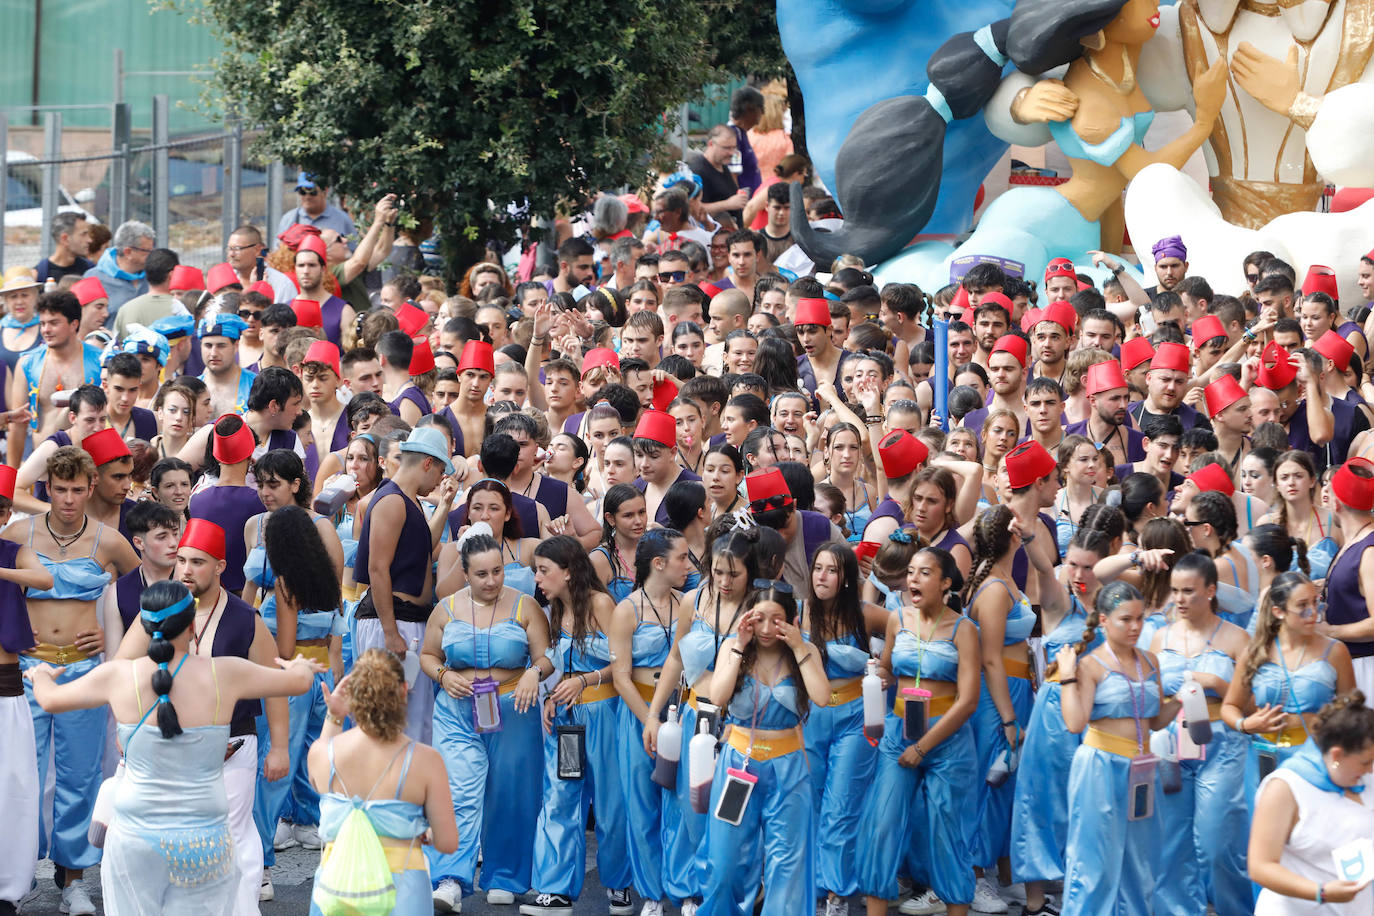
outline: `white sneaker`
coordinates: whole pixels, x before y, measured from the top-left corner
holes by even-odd
[[[927,889],[926,891],[905,901],[898,907],[898,911],[905,916],[929,916],[946,912],[946,906],[935,894],[933,890]]]
[[[664,907],[662,901],[645,900],[640,911],[639,916],[664,916]]]
[[[500,889],[492,889],[487,891],[486,896],[486,902],[490,905],[512,905],[515,901],[515,896],[511,891]]]
[[[304,848],[310,850],[321,850],[323,845],[316,825],[295,825],[293,829],[294,839]]]
[[[698,911],[700,904],[693,900],[687,900],[682,903],[681,911],[682,916],[697,916]]]
[[[441,880],[438,886],[433,892],[432,896],[435,913],[461,913],[462,888],[459,882],[452,878]]]
[[[1020,905],[1024,908],[1026,901],[1025,885],[1021,883],[999,886],[999,894],[1003,899],[1009,903],[1015,903]]]
[[[1008,912],[1008,905],[998,894],[991,880],[986,875],[976,879],[975,892],[971,907],[973,911],[986,914],[1004,914]]]
[[[86,890],[82,881],[78,880],[63,889],[59,908],[59,912],[71,916],[94,916],[97,911]]]
[[[259,902],[265,902],[275,900],[275,891],[271,880],[269,871],[264,869],[262,875],[262,880],[259,891]]]
[[[274,836],[273,845],[275,851],[282,851],[299,845],[299,841],[295,838],[293,825],[284,821],[279,821],[276,828]]]
[[[825,901],[822,916],[848,916],[849,911],[847,901],[841,898],[828,896]]]

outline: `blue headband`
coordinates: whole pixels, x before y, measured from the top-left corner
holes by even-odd
[[[185,598],[163,609],[155,611],[141,610],[141,617],[148,622],[160,624],[170,617],[182,612],[194,602],[194,597],[188,593]]]

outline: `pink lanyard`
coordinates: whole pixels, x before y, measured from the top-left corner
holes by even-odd
[[[1126,675],[1124,666],[1108,643],[1104,641],[1103,647],[1110,656],[1119,670],[1117,671],[1128,684],[1128,692],[1131,699],[1133,719],[1136,727],[1139,753],[1144,755],[1145,749],[1142,723],[1144,711],[1146,689],[1143,679],[1144,675],[1140,660],[1139,651],[1132,649],[1138,678],[1134,682]],[[1139,702],[1132,684],[1140,684],[1141,689]]]

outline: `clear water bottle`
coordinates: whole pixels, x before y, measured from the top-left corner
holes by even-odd
[[[678,708],[674,705],[669,707],[666,721],[659,727],[655,763],[652,779],[655,783],[669,790],[676,790],[679,763],[682,746],[682,726],[678,719]]]
[[[337,476],[330,481],[314,499],[313,506],[315,512],[327,518],[332,517],[342,509],[357,494],[357,481],[352,475],[343,474]]]
[[[115,815],[114,803],[116,794],[125,771],[125,764],[123,758],[118,763],[115,773],[109,778],[103,781],[97,795],[88,829],[88,841],[97,848],[103,848],[109,825],[113,822]]]
[[[403,670],[407,685],[413,688],[417,682],[420,670],[419,637],[411,639],[405,656],[402,661]]]
[[[877,661],[871,658],[867,663],[867,670],[862,680],[863,732],[871,744],[875,744],[882,739],[885,729],[885,693],[881,679],[877,672]]]
[[[1153,733],[1150,743],[1152,753],[1159,759],[1158,773],[1162,790],[1165,794],[1175,794],[1182,789],[1181,769],[1174,739],[1169,730],[1165,729]]]
[[[1204,690],[1194,679],[1191,672],[1186,672],[1183,685],[1177,695],[1183,707],[1183,714],[1190,738],[1198,746],[1206,745],[1212,740],[1213,734]]]
[[[689,745],[689,799],[695,813],[704,814],[708,812],[715,766],[715,738],[709,731],[710,723],[704,720],[699,723],[697,734],[693,736]]]

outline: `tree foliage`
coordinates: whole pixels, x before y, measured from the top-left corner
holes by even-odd
[[[782,46],[776,16],[776,3],[767,0],[698,0],[707,15],[710,61],[718,81],[724,82],[745,76],[752,76],[764,79],[780,78],[786,83],[792,118],[792,139],[796,152],[806,154],[804,107],[800,87]]]
[[[694,94],[708,65],[706,15],[698,3],[668,4],[653,0],[319,0],[204,0],[227,46],[216,75],[218,91],[263,130],[262,151],[314,173],[341,192],[370,201],[388,190],[402,194],[419,217],[432,216],[448,244],[513,238],[516,227],[507,214],[508,203],[524,203],[532,213],[551,214],[559,203],[603,187],[642,183],[650,154],[662,143],[662,114]]]

